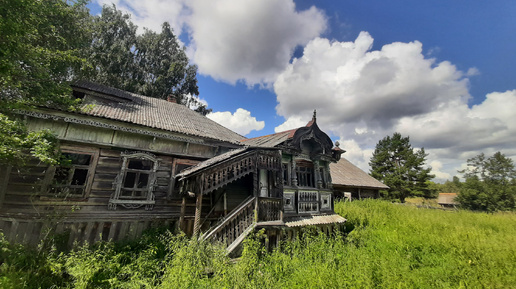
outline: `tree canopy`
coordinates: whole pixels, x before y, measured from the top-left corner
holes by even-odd
[[[70,3],[60,0],[35,1],[31,0],[0,0],[0,164],[20,164],[29,156],[36,157],[44,162],[55,163],[58,158],[56,138],[48,131],[28,132],[26,127],[16,119],[12,119],[12,109],[18,108],[29,109],[34,106],[41,105],[52,107],[71,108],[75,103],[70,94],[69,81],[86,66],[86,59],[82,57],[83,51],[90,44],[88,27],[89,13],[85,7],[86,1]]]
[[[169,24],[164,22],[160,34],[145,28],[143,34],[137,35],[137,26],[130,21],[129,15],[124,14],[113,6],[103,6],[102,14],[93,20],[92,44],[87,50],[87,57],[92,66],[89,79],[99,83],[151,97],[166,99],[170,97],[175,98],[177,103],[186,105],[205,115],[211,111],[195,97],[199,95],[196,76],[197,69],[196,65],[190,65],[184,49],[180,45]]]
[[[0,101],[4,110],[15,104],[43,104],[48,106],[63,105],[69,105],[71,100],[69,82],[86,65],[86,59],[82,57],[83,51],[89,44],[89,13],[85,6],[86,2],[82,1],[71,4],[61,0],[34,1],[30,0],[0,0],[0,71]]]
[[[430,174],[431,168],[425,168],[426,154],[424,148],[418,150],[414,150],[410,143],[409,137],[404,137],[399,133],[394,133],[392,137],[388,136],[379,141],[376,146],[369,164],[371,167],[370,175],[390,187],[386,192],[386,197],[391,198],[396,198],[404,203],[406,197],[413,196],[420,196],[431,197],[431,191],[428,187],[428,181],[434,177]]]
[[[158,98],[174,97],[178,103],[186,105],[203,114],[207,114],[210,110],[195,97],[199,94],[196,77],[197,67],[189,64],[184,50],[180,45],[168,23],[163,24],[161,33],[146,30],[141,36],[136,33],[137,27],[130,21],[130,17],[117,10],[115,6],[104,6],[101,16],[91,16],[86,6],[87,0],[66,1],[62,0],[0,0],[0,126],[0,163],[17,164],[25,157],[34,156],[45,162],[55,163],[58,159],[56,138],[52,137],[50,132],[29,133],[24,125],[12,113],[13,109],[30,109],[40,106],[74,110],[78,108],[78,102],[71,97],[70,82],[83,78],[128,91]]]
[[[468,168],[458,172],[464,174],[465,182],[461,185],[457,200],[463,208],[474,210],[490,211],[507,210],[512,210],[516,208],[516,170],[513,161],[500,152],[496,152],[493,156],[487,157],[482,153],[474,157],[467,160]]]

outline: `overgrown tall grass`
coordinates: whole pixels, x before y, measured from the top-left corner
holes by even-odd
[[[336,212],[347,218],[349,234],[337,233],[330,238],[321,234],[306,233],[296,241],[284,242],[281,247],[272,252],[266,252],[260,244],[260,236],[246,240],[242,257],[236,263],[225,256],[222,248],[190,240],[182,235],[173,235],[169,233],[150,233],[139,240],[123,244],[102,243],[92,247],[83,247],[71,252],[59,254],[53,250],[26,251],[0,240],[0,288],[47,288],[53,286],[75,288],[346,288],[461,288],[516,288],[516,213],[492,214],[421,209],[372,200],[336,204]]]

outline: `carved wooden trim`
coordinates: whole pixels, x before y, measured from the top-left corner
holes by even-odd
[[[216,190],[240,178],[252,173],[256,173],[258,169],[264,169],[278,173],[281,172],[281,154],[279,150],[271,151],[260,150],[247,153],[241,155],[200,171],[181,180],[181,193],[193,192],[205,194]]]
[[[155,197],[153,191],[156,185],[156,171],[159,166],[159,162],[155,155],[147,152],[125,152],[120,154],[123,159],[121,170],[113,183],[113,187],[115,188],[115,192],[111,196],[108,205],[108,210],[116,210],[117,206],[119,205],[128,209],[135,209],[144,206],[146,210],[152,210],[155,203]],[[145,199],[138,200],[130,199],[121,195],[123,183],[128,167],[129,161],[132,159],[136,159],[149,160],[153,162],[153,166],[149,172],[149,177],[148,177]]]
[[[117,125],[104,123],[96,121],[85,119],[80,119],[72,117],[67,117],[43,113],[41,112],[29,111],[17,110],[14,112],[24,115],[36,118],[45,119],[51,119],[55,121],[61,120],[68,123],[72,123],[86,125],[90,126],[103,128],[126,132],[134,133],[142,135],[146,135],[183,142],[203,144],[205,143],[204,140],[178,136],[171,135],[157,132],[151,131],[147,129],[139,129],[131,128],[124,126]]]

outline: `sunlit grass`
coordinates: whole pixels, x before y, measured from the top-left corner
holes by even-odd
[[[92,247],[84,247],[62,255],[50,251],[40,252],[37,259],[31,258],[36,253],[16,249],[2,240],[3,250],[0,256],[0,288],[34,288],[51,286],[77,288],[347,288],[512,288],[516,281],[516,213],[493,214],[426,209],[374,200],[335,204],[335,211],[348,219],[347,228],[349,234],[337,233],[330,238],[322,234],[306,232],[302,238],[282,243],[281,247],[271,252],[266,252],[260,244],[260,236],[246,240],[243,256],[236,263],[225,256],[223,248],[190,240],[184,236],[167,233],[153,233],[133,242],[122,244],[105,243]]]

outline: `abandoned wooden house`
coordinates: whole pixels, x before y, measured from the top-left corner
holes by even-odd
[[[336,163],[331,163],[330,168],[334,191],[334,198],[339,199],[344,198],[348,200],[370,198],[380,198],[380,190],[387,190],[389,187],[371,176],[344,158],[342,158]]]
[[[182,105],[172,102],[143,96],[88,82],[82,81],[72,85],[74,96],[82,99],[84,106],[80,112],[68,112],[43,108],[32,111],[18,111],[30,130],[50,129],[59,137],[61,149],[69,164],[57,167],[48,167],[34,160],[23,167],[0,167],[0,229],[9,241],[35,244],[50,233],[63,235],[70,246],[76,241],[117,240],[138,237],[146,228],[162,226],[178,227],[188,234],[225,242],[229,250],[235,248],[248,233],[258,228],[264,228],[271,239],[287,234],[294,234],[297,228],[308,225],[316,225],[327,231],[346,220],[333,212],[333,200],[330,163],[338,161],[344,151],[334,146],[331,140],[317,125],[315,115],[306,127],[249,140]]]

